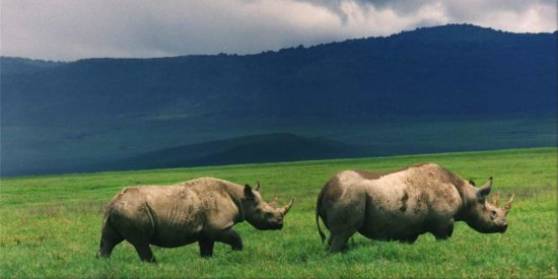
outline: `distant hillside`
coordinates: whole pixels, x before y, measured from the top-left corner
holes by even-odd
[[[181,146],[150,152],[111,164],[102,166],[106,169],[134,169],[167,168],[186,166],[207,165],[216,165],[246,163],[271,162],[305,160],[346,157],[363,156],[368,155],[364,147],[353,146],[334,141],[318,138],[308,138],[295,135],[282,133],[278,134],[255,135]]]
[[[29,59],[25,58],[9,57],[0,57],[0,71],[2,75],[23,74],[28,74],[50,69],[64,64],[63,62],[59,62],[38,60]]]
[[[86,59],[67,63],[49,62],[16,58],[0,57],[0,66],[2,161],[3,169],[41,169],[64,165],[63,169],[72,169],[77,163],[87,164],[124,159],[151,151],[249,134],[263,134],[280,131],[292,132],[294,126],[306,136],[312,136],[318,126],[327,130],[327,124],[351,128],[347,123],[371,123],[367,129],[377,129],[376,125],[384,125],[385,119],[427,117],[442,121],[472,117],[502,119],[514,116],[530,118],[555,116],[557,108],[557,33],[517,34],[468,25],[448,25],[405,32],[387,37],[358,39],[307,47],[299,47],[252,55],[225,55],[189,56],[149,59]],[[387,144],[397,144],[397,137]],[[362,138],[360,143],[366,144],[366,138]]]
[[[34,71],[14,71],[14,63],[3,65],[1,90],[3,97],[2,107],[4,123],[57,123],[71,121],[103,121],[117,117],[124,118],[194,117],[219,119],[242,116],[255,117],[357,117],[387,114],[460,114],[536,113],[556,110],[556,34],[513,34],[467,25],[451,25],[441,27],[425,28],[384,38],[358,39],[306,48],[294,48],[254,55],[191,56],[153,59],[87,59],[51,67],[37,66]]]

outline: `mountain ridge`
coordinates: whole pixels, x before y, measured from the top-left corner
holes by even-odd
[[[57,60],[37,58],[31,58],[20,56],[6,56],[0,55],[0,60],[6,59],[54,63],[60,64],[71,63],[82,61],[109,60],[150,60],[167,59],[193,57],[230,56],[257,56],[263,54],[274,53],[299,48],[310,49],[326,45],[332,45],[355,41],[359,41],[373,39],[388,39],[394,37],[405,36],[409,34],[419,34],[423,32],[429,32],[439,30],[447,31],[449,29],[459,28],[464,30],[475,31],[472,33],[492,33],[506,35],[522,35],[526,36],[539,35],[558,35],[558,29],[551,32],[516,32],[466,23],[451,23],[443,25],[427,26],[417,27],[413,29],[399,31],[388,35],[370,36],[355,38],[349,38],[345,39],[313,44],[306,46],[300,44],[297,46],[284,47],[276,50],[264,50],[254,53],[243,54],[235,53],[201,54],[191,54],[150,57],[90,57],[71,60]],[[490,37],[484,37],[483,39],[490,39]]]
[[[101,58],[80,60],[73,62],[46,62],[22,60],[25,65],[7,66],[3,58],[0,72],[2,161],[3,169],[28,169],[60,164],[71,166],[76,159],[87,164],[133,157],[148,151],[245,135],[300,130],[303,136],[313,136],[317,128],[334,130],[332,140],[337,140],[347,134],[360,134],[360,128],[398,133],[383,126],[384,119],[404,119],[414,123],[414,118],[432,117],[434,126],[451,119],[485,118],[489,119],[555,117],[557,113],[557,33],[519,34],[468,25],[449,25],[438,27],[421,28],[390,36],[348,40],[309,47],[296,47],[250,55],[211,55],[140,59],[123,59]],[[536,130],[545,137],[552,131]],[[359,137],[360,144],[366,144],[366,137]],[[408,141],[393,137],[391,141]],[[426,152],[431,149],[417,148]]]

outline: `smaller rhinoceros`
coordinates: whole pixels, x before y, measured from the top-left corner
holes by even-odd
[[[241,238],[233,228],[235,224],[245,220],[258,229],[265,230],[275,230],[283,228],[283,220],[293,203],[292,199],[288,205],[278,208],[271,204],[266,203],[259,192],[259,182],[256,189],[252,189],[249,185],[242,186],[228,181],[208,177],[204,177],[169,186],[153,186],[131,187],[126,188],[114,197],[106,209],[100,244],[99,257],[110,257],[113,248],[125,239],[134,246],[142,261],[154,262],[155,258],[150,248],[150,244],[162,247],[177,247],[195,242],[199,243],[201,257],[210,257],[213,253],[214,242],[222,242],[231,246],[233,250],[241,250],[243,246]]]
[[[316,218],[317,227],[323,242],[325,237],[319,226],[319,216],[331,233],[328,243],[328,249],[332,252],[343,250],[347,247],[347,241],[356,231],[370,239],[395,240],[412,243],[423,233],[430,232],[438,239],[448,239],[453,231],[454,221],[464,221],[472,228],[482,233],[505,232],[507,228],[506,216],[509,212],[513,198],[502,208],[498,208],[497,202],[491,203],[486,200],[492,185],[492,177],[486,184],[479,188],[474,187],[474,183],[463,179],[436,164],[430,163],[412,166],[402,170],[390,173],[376,173],[357,171],[342,171],[329,180],[320,193],[317,201]]]

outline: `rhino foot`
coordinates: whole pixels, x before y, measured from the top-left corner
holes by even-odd
[[[198,241],[198,242],[200,250],[200,256],[204,258],[208,258],[213,256],[214,242],[214,240],[203,238]]]
[[[328,239],[328,243],[330,243],[329,248],[329,252],[340,252],[344,251],[348,249],[348,243],[347,243],[349,239],[354,233],[354,231],[343,231],[345,232],[333,233],[332,233],[329,240]]]

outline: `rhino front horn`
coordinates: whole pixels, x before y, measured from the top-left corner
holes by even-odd
[[[295,198],[291,199],[289,203],[284,207],[283,208],[283,215],[286,215],[292,206],[294,202],[295,199],[293,199]]]
[[[511,196],[509,201],[507,202],[506,203],[503,208],[506,212],[507,213],[511,209],[513,200],[514,200],[515,194],[511,194],[513,195]]]

